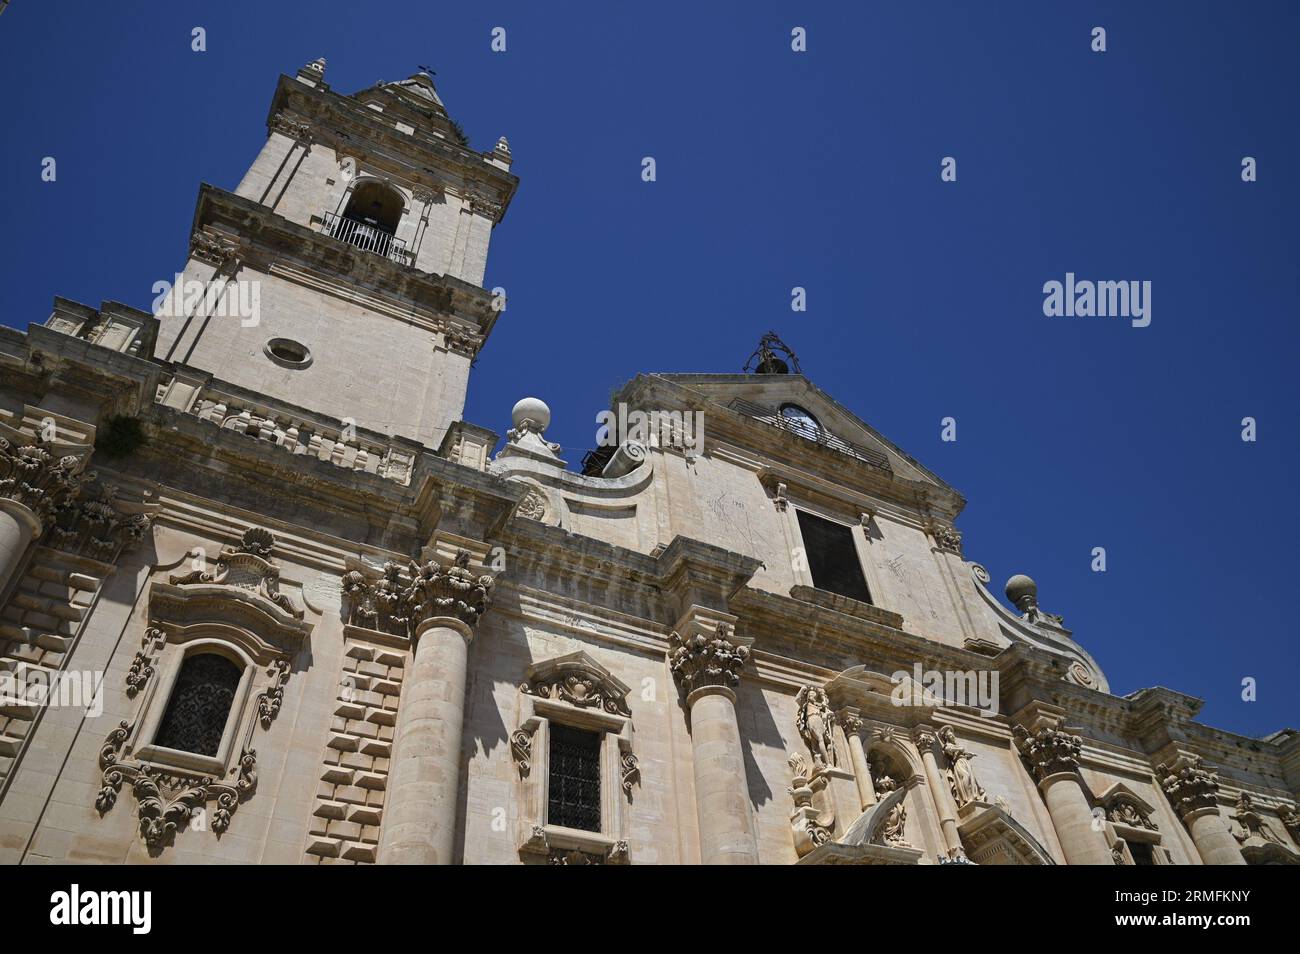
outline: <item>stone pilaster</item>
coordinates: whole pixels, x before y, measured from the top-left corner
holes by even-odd
[[[1239,865],[1246,864],[1239,845],[1218,810],[1218,781],[1216,772],[1204,767],[1199,756],[1180,752],[1172,763],[1161,763],[1156,767],[1162,788],[1176,812],[1187,828],[1204,863],[1208,865]]]
[[[750,650],[735,640],[731,625],[724,622],[711,627],[695,618],[671,635],[668,663],[684,695],[690,724],[701,855],[703,864],[758,864],[756,835],[735,706],[735,690]]]
[[[1068,865],[1114,865],[1114,860],[1104,832],[1094,825],[1090,806],[1078,768],[1083,740],[1079,736],[1071,734],[1048,722],[1041,722],[1032,730],[1018,724],[1014,728],[1014,739],[1040,789]]]
[[[489,604],[494,581],[490,575],[475,576],[468,568],[469,553],[460,551],[451,567],[432,562],[411,567],[411,582],[400,591],[401,615],[410,620],[413,657],[404,686],[396,724],[393,767],[389,782],[378,861],[387,864],[449,864],[453,860],[469,646],[479,619]]]

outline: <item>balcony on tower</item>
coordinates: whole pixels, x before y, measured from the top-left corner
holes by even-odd
[[[342,213],[324,211],[324,231],[332,237],[363,250],[389,259],[401,265],[409,265],[412,259],[404,240],[396,237],[397,228],[405,208],[405,202],[400,193],[380,181],[370,180],[356,185]]]

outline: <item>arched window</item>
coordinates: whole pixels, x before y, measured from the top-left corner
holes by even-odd
[[[332,236],[367,251],[399,260],[404,252],[403,244],[395,235],[405,207],[404,197],[396,190],[378,180],[368,179],[359,183],[352,192],[341,216],[327,215],[327,225]]]
[[[815,416],[801,406],[791,403],[786,403],[780,406],[780,414],[787,428],[809,439],[816,440],[822,436],[822,428]]]
[[[213,653],[197,653],[185,658],[154,741],[154,745],[206,756],[217,756],[241,675],[241,668],[224,656]]]

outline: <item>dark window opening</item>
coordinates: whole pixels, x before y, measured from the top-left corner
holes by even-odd
[[[184,661],[155,739],[156,745],[206,756],[216,757],[241,676],[241,668],[226,658],[212,653],[190,655]]]
[[[1155,865],[1154,847],[1151,843],[1128,841],[1127,845],[1135,865]]]
[[[601,828],[600,791],[600,758],[601,734],[552,723],[550,729],[550,752],[548,806],[547,823],[570,828],[598,832]]]
[[[850,527],[824,519],[802,511],[796,511],[809,569],[816,588],[867,603],[872,603]]]

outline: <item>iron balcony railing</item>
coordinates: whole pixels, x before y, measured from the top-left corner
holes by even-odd
[[[389,259],[403,265],[408,264],[408,254],[405,242],[376,225],[327,211],[324,215],[325,231],[332,237],[366,251]]]
[[[892,470],[888,458],[879,452],[842,439],[827,432],[824,428],[785,418],[777,410],[738,397],[728,404],[733,409],[783,429],[825,447],[856,458],[884,470]]]

